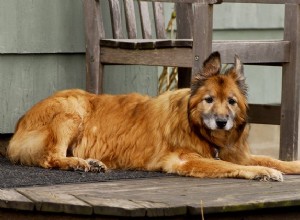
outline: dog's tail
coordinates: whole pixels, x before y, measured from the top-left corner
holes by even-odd
[[[41,132],[33,131],[26,132],[21,129],[18,129],[13,137],[9,143],[9,145],[7,151],[7,156],[10,160],[11,162],[15,163],[19,163],[25,165],[33,166],[39,164],[39,159],[43,154],[43,146],[44,146],[47,135]]]

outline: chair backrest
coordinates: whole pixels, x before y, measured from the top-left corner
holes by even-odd
[[[165,26],[165,22],[163,4],[162,2],[151,2],[128,0],[108,0],[111,19],[112,31],[113,39],[121,39],[126,38],[131,39],[135,39],[139,38],[148,39],[156,38],[161,39],[166,39]],[[142,36],[138,38],[138,30],[140,26]],[[105,39],[105,33],[103,28],[103,32],[100,36]],[[155,31],[153,31],[152,22],[154,20],[154,27]],[[101,26],[102,27],[104,26],[102,20],[100,20]],[[124,30],[123,24],[126,24],[126,30]],[[136,15],[139,15],[139,19],[136,18]],[[124,23],[123,18],[125,21]]]

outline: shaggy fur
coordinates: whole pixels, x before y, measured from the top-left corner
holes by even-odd
[[[247,139],[248,135],[247,114],[247,88],[243,74],[243,64],[236,56],[234,66],[227,70],[224,74],[220,74],[221,65],[219,52],[214,52],[204,63],[201,72],[195,76],[192,82],[191,89],[183,89],[172,92],[167,92],[155,98],[137,94],[119,95],[99,95],[91,94],[81,90],[68,90],[59,92],[33,106],[18,122],[15,133],[9,145],[8,156],[12,162],[26,165],[69,170],[80,170],[97,172],[109,169],[132,169],[153,171],[158,170],[185,176],[204,177],[226,177],[267,180],[283,181],[282,173],[289,174],[300,174],[300,161],[288,162],[280,161],[264,156],[255,156],[250,154]]]

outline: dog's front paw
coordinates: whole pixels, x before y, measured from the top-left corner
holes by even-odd
[[[88,169],[84,171],[97,172],[106,172],[107,170],[107,168],[105,164],[98,160],[89,158],[89,159],[86,160],[89,165]]]
[[[283,180],[283,176],[281,172],[277,170],[271,168],[258,166],[253,166],[255,167],[248,167],[251,169],[247,171],[246,172],[245,174],[246,178],[251,179],[262,181],[277,181],[282,182]]]

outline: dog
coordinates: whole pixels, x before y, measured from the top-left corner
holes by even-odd
[[[234,60],[234,64],[221,74],[221,60],[219,52],[213,52],[205,61],[200,72],[193,77],[190,88],[167,92],[154,98],[147,96],[136,94],[119,95],[93,94],[78,89],[61,91],[35,105],[18,121],[14,135],[9,144],[7,152],[8,158],[14,163],[19,163],[25,165],[66,170],[77,170],[95,172],[103,172],[109,169],[118,169],[160,171],[186,176],[205,178],[241,178],[268,181],[283,181],[283,174],[300,174],[300,161],[285,162],[265,156],[251,155],[247,141],[249,129],[247,122],[247,90],[242,61],[236,56]]]

